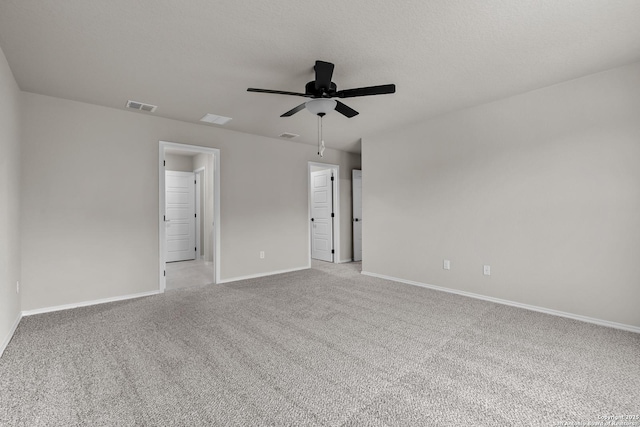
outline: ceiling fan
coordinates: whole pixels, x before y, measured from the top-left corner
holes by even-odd
[[[314,68],[316,79],[305,84],[305,93],[275,90],[248,88],[247,91],[252,92],[299,96],[306,97],[311,99],[284,113],[280,117],[289,117],[305,108],[312,113],[321,117],[330,111],[334,109],[348,118],[354,117],[360,113],[343,103],[331,98],[348,98],[366,96],[395,93],[395,84],[391,84],[350,89],[338,91],[335,83],[331,81],[335,64],[323,61],[316,61]]]

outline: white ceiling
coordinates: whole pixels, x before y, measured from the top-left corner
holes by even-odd
[[[190,0],[186,1],[156,0],[1,0],[0,5],[0,44],[21,90],[123,109],[128,99],[159,105],[154,115],[196,123],[207,112],[234,118],[225,128],[272,137],[288,132],[302,135],[294,141],[316,144],[317,119],[305,110],[289,118],[278,117],[307,98],[245,92],[248,87],[304,92],[304,84],[314,78],[313,65],[317,59],[335,63],[334,81],[340,89],[391,83],[397,84],[397,94],[342,100],[361,114],[349,120],[334,111],[325,118],[324,130],[326,146],[356,152],[360,151],[359,139],[382,130],[390,130],[446,112],[498,99],[640,60],[640,0],[387,0],[383,1],[349,0],[252,0],[232,1]]]

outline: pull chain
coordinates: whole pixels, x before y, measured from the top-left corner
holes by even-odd
[[[318,122],[318,154],[321,158],[322,157],[325,149],[324,142],[322,136],[322,119],[325,114],[323,113],[319,113],[318,116],[319,117]]]
[[[322,116],[320,115],[318,115],[318,155],[320,155],[320,147],[322,136]]]

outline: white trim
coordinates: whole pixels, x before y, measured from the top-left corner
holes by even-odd
[[[353,259],[343,259],[345,260],[341,260],[337,263],[343,264],[341,263],[349,263],[353,262]]]
[[[288,273],[297,271],[309,269],[311,266],[307,266],[303,267],[299,267],[291,269],[281,270],[264,273],[252,274],[254,275],[240,276],[222,280],[216,283],[220,284],[232,282],[243,280],[258,278],[275,275],[280,274]]]
[[[204,174],[205,168],[199,168],[198,170],[194,170],[195,188],[195,209],[196,215],[195,226],[195,230],[196,254],[196,260],[200,259],[201,257],[200,253],[204,253],[201,244],[202,244],[200,236],[201,232],[201,224],[203,220],[201,213],[201,181]]]
[[[214,246],[213,244],[214,252],[214,269],[215,283],[220,282],[221,267],[221,242],[220,240],[221,224],[220,202],[221,198],[220,194],[220,178],[221,174],[220,169],[220,150],[216,149],[214,153],[214,200]]]
[[[496,303],[557,316],[585,322],[607,327],[623,330],[636,333],[640,333],[640,327],[599,319],[532,305],[477,294],[423,283],[370,272],[362,271],[361,274],[369,276],[406,284],[459,295],[472,298]]]
[[[158,225],[159,247],[159,291],[164,293],[166,286],[166,264],[165,260],[166,244],[166,235],[165,212],[166,208],[165,203],[166,196],[165,183],[165,149],[160,141],[159,148],[159,169],[158,173],[159,185],[159,210]]]
[[[126,300],[156,295],[160,294],[161,292],[157,290],[146,292],[106,298],[75,303],[56,306],[42,308],[40,309],[28,310],[22,311],[22,316],[28,316],[65,310],[95,305]]]
[[[18,313],[18,315],[7,335],[0,346],[0,357],[2,357],[3,353],[13,337],[14,334],[21,320],[23,315],[22,313]]]
[[[362,241],[360,247],[360,255],[358,260],[356,261],[355,241],[356,241],[354,221],[355,218],[354,205],[355,204],[353,194],[354,196],[354,189],[356,178],[359,175],[360,185],[360,216],[359,221],[361,222],[363,217],[362,196],[362,170],[353,169],[351,178],[352,210],[351,208],[352,216],[352,247],[353,261],[358,262],[362,261]],[[361,240],[363,231],[361,226]]]
[[[341,241],[340,236],[340,169],[339,165],[321,163],[309,161],[308,166],[307,178],[308,178],[307,190],[308,194],[308,219],[312,218],[311,217],[311,181],[310,176],[312,166],[319,167],[327,169],[331,169],[334,175],[333,201],[334,217],[333,242],[332,242],[334,250],[333,259],[333,263],[340,263],[340,246]],[[308,229],[307,233],[308,239],[308,251],[309,267],[311,264],[311,225],[309,219],[308,222]]]
[[[166,277],[164,273],[166,270],[165,253],[166,235],[165,237],[166,230],[164,222],[165,208],[165,177],[164,170],[165,152],[166,148],[171,148],[189,152],[197,153],[212,154],[214,159],[214,169],[213,173],[214,187],[214,234],[213,238],[214,258],[214,283],[220,283],[220,232],[221,228],[220,213],[220,150],[215,148],[164,141],[159,141],[159,167],[158,174],[159,184],[158,188],[159,194],[159,211],[158,222],[159,252],[159,292],[164,292],[166,288]]]

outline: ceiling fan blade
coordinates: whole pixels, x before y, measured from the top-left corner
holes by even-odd
[[[334,64],[328,62],[320,61],[316,61],[314,69],[316,74],[315,85],[315,90],[322,90],[327,91],[330,89],[332,76],[334,68]]]
[[[347,117],[351,118],[359,114],[360,113],[351,108],[343,103],[339,101],[336,101],[336,105],[335,110]]]
[[[365,96],[395,93],[395,84],[388,84],[384,85],[365,87],[352,89],[342,90],[337,92],[333,95],[334,97],[345,98]]]
[[[289,117],[305,108],[306,103],[302,103],[296,107],[286,112],[279,117]]]
[[[246,90],[250,92],[267,93],[273,94],[290,95],[307,97],[311,97],[309,95],[301,93],[284,91],[274,90],[263,89],[253,88],[249,88]]]

